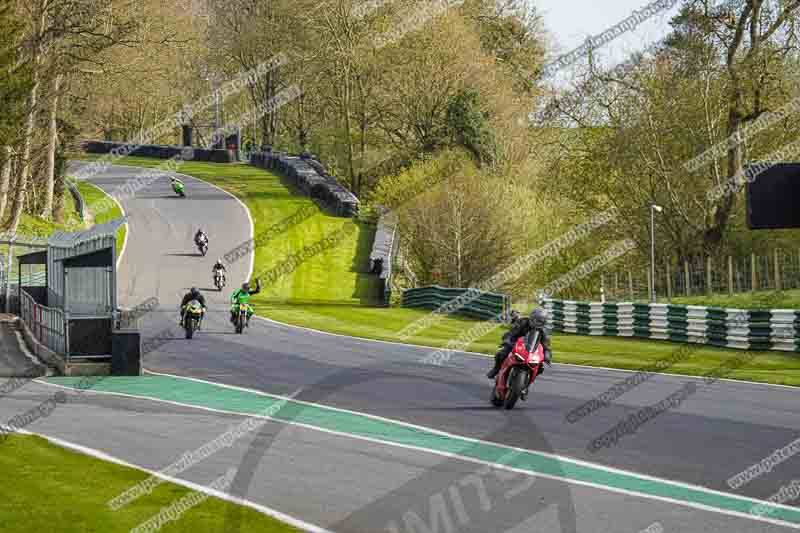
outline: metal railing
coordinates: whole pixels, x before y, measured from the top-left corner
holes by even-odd
[[[66,334],[66,318],[64,313],[58,309],[46,307],[35,302],[34,298],[24,290],[22,290],[20,300],[20,318],[28,327],[35,338],[42,344],[57,354],[68,356],[68,340]]]

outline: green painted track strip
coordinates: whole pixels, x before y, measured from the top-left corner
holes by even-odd
[[[532,451],[517,451],[509,447],[414,427],[386,420],[318,405],[312,405],[245,390],[240,390],[203,382],[167,376],[146,376],[142,377],[109,377],[90,384],[92,391],[124,394],[157,400],[168,401],[248,415],[257,415],[267,412],[271,419],[289,423],[303,424],[315,428],[442,453],[451,454],[505,466],[532,473],[658,499],[669,499],[696,507],[700,506],[727,514],[743,514],[754,520],[780,522],[800,528],[800,509],[763,502],[763,517],[751,514],[756,502],[751,499],[675,482],[653,478]],[[45,380],[51,383],[78,389],[85,387],[83,378],[56,377]]]

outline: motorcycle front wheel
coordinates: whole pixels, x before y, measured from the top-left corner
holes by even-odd
[[[495,384],[492,389],[491,400],[490,398],[491,404],[495,407],[502,407],[504,402],[503,401],[498,395],[497,392],[497,387]]]
[[[528,378],[526,370],[513,369],[509,378],[509,385],[504,402],[504,406],[507,411],[514,407],[522,392],[527,385]]]

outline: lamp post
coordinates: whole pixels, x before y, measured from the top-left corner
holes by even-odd
[[[655,252],[655,212],[662,212],[664,208],[654,203],[650,204],[651,222],[651,302],[656,303],[656,297]]]

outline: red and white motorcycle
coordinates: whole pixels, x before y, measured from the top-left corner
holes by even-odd
[[[532,385],[538,375],[542,373],[545,362],[545,354],[544,347],[540,340],[541,332],[537,330],[529,333],[525,336],[518,339],[515,345],[506,358],[495,380],[495,385],[492,392],[491,403],[496,407],[504,407],[508,410],[513,408],[518,399],[525,401]]]

